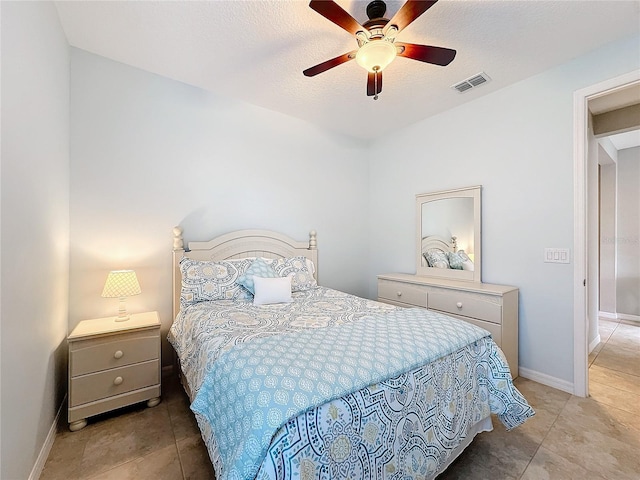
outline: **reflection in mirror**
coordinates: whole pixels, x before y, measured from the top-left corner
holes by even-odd
[[[480,268],[480,210],[480,194],[481,186],[417,195],[417,274],[422,275],[480,282],[481,275]]]
[[[452,198],[431,201],[422,203],[422,238],[434,236],[438,236],[445,239],[450,239],[453,251],[463,250],[468,254],[473,254],[474,249],[473,246],[473,198],[467,197]]]

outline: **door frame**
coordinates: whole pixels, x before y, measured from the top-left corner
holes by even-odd
[[[587,301],[588,295],[597,293],[597,279],[588,278],[587,269],[588,255],[593,253],[590,247],[598,242],[598,238],[588,238],[587,221],[588,216],[587,203],[588,190],[587,175],[588,150],[587,146],[588,138],[588,104],[589,100],[609,94],[635,83],[640,82],[640,70],[636,70],[603,82],[578,90],[574,92],[574,293],[573,297],[574,311],[574,367],[573,392],[575,396],[585,397],[589,395],[588,382],[588,336]]]

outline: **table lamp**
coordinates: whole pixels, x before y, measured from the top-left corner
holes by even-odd
[[[117,270],[109,273],[101,296],[105,298],[120,298],[118,315],[114,321],[126,321],[130,318],[126,311],[126,297],[140,294],[141,290],[134,270]]]

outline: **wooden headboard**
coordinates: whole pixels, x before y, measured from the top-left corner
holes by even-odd
[[[173,232],[174,237],[173,242],[173,319],[177,317],[180,307],[180,295],[182,282],[180,268],[180,262],[184,256],[197,260],[203,260],[218,261],[237,258],[253,257],[280,258],[303,256],[313,261],[316,269],[314,276],[318,280],[317,245],[316,231],[310,231],[308,242],[300,242],[280,233],[266,230],[242,230],[228,233],[210,240],[201,242],[189,242],[188,249],[184,249],[183,232],[182,227],[174,227]]]

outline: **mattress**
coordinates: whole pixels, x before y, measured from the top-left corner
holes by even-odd
[[[404,309],[356,297],[328,288],[318,287],[292,294],[294,302],[256,307],[251,302],[224,300],[194,304],[181,311],[168,334],[194,398],[193,408],[218,478],[276,479],[297,478],[432,478],[442,471],[477,433],[491,429],[490,412],[494,412],[511,429],[531,416],[534,412],[514,386],[504,356],[486,331],[452,318],[422,309]],[[290,355],[294,363],[281,365],[285,371],[298,368],[300,377],[310,374],[294,362],[304,358],[318,370],[308,389],[327,383],[329,391],[306,404],[280,401],[277,397],[300,398],[300,391],[278,388],[268,400],[268,380],[258,385],[254,377],[242,382],[248,363],[255,362],[257,372],[259,365],[278,365],[298,346],[300,354]],[[372,329],[392,332],[404,317],[410,318],[398,343],[359,345],[359,340],[342,347],[341,338],[365,338]],[[338,360],[352,348],[356,359],[366,359],[379,370],[375,375],[363,367],[353,368],[355,381],[345,380],[338,370],[345,370]],[[409,359],[404,367],[385,368],[385,361],[394,352]],[[425,340],[415,348],[415,352],[430,351],[423,359],[406,354],[414,337]],[[429,342],[436,337],[453,337],[446,341]],[[334,363],[316,363],[333,356]],[[448,335],[453,330],[460,330],[460,336]],[[442,352],[436,351],[444,342],[447,346]]]

